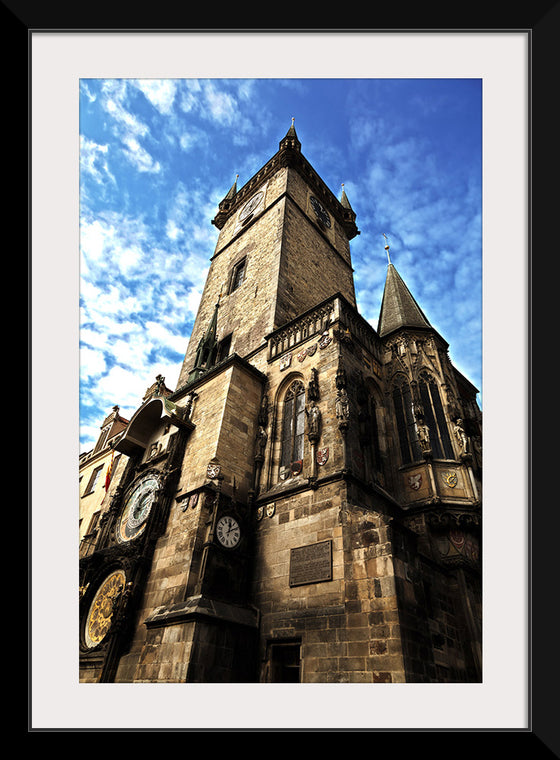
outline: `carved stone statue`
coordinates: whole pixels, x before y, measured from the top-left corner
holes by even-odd
[[[336,402],[336,416],[339,421],[348,421],[349,417],[349,400],[347,392],[345,388],[343,388],[338,391]]]
[[[421,448],[423,452],[429,451],[431,447],[430,442],[429,427],[425,424],[424,420],[421,419],[417,422],[418,440]]]
[[[268,397],[265,393],[262,398],[260,407],[259,412],[258,421],[261,426],[266,426],[268,422]]]
[[[454,429],[455,436],[460,446],[460,453],[465,455],[468,451],[468,438],[466,434],[463,426],[463,422],[461,419],[457,419]]]
[[[316,406],[313,400],[306,412],[308,424],[308,436],[311,438],[318,438],[320,434],[321,417],[321,413],[318,407]]]
[[[308,394],[309,398],[315,400],[319,399],[318,373],[316,368],[311,368],[311,378],[308,385]]]
[[[256,438],[257,450],[257,456],[264,457],[264,453],[266,446],[268,437],[265,429],[263,425],[260,425],[258,429]]]

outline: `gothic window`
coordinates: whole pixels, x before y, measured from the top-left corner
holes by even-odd
[[[419,392],[424,414],[425,421],[429,429],[430,441],[433,457],[453,459],[453,451],[451,443],[447,424],[438,386],[434,378],[430,376],[427,372],[422,372],[419,378]]]
[[[235,265],[232,272],[231,281],[229,292],[232,293],[238,288],[240,287],[244,280],[245,275],[246,263],[246,259],[244,259]]]
[[[303,454],[305,419],[305,393],[304,384],[299,380],[295,380],[288,389],[284,401],[282,421],[281,456],[281,468],[291,468],[292,463],[302,460]]]
[[[414,414],[412,395],[409,383],[404,380],[394,386],[393,391],[393,401],[396,419],[399,445],[401,454],[402,463],[405,464],[421,459],[421,451],[419,446]]]

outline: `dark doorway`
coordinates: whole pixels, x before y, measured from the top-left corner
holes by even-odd
[[[300,683],[300,668],[301,664],[300,649],[300,643],[289,642],[291,643],[270,644],[270,680],[274,683]]]

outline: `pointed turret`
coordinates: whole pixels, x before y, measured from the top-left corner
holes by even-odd
[[[340,202],[343,207],[344,208],[349,211],[353,212],[353,210],[349,201],[346,194],[344,187],[344,183],[342,183],[341,188],[342,186],[342,190]]]
[[[221,293],[216,303],[212,317],[206,330],[198,345],[194,366],[189,375],[189,381],[197,378],[200,374],[214,365],[216,360],[218,347],[217,336],[217,319]]]
[[[349,240],[361,233],[357,228],[355,221],[356,219],[356,215],[349,201],[344,187],[344,183],[341,184],[342,190],[340,201],[343,211],[343,225]]]
[[[233,184],[223,200],[222,203],[225,201],[226,202],[233,200],[233,199],[237,193],[237,180],[239,176],[238,174],[237,174]]]
[[[390,333],[401,328],[427,328],[431,329],[431,325],[390,260],[389,255],[389,245],[385,246],[388,257],[388,267],[377,331],[380,337],[384,337]]]
[[[233,184],[226,195],[220,203],[218,212],[215,218],[210,222],[213,224],[219,229],[221,229],[235,200],[237,193],[237,180],[240,175],[237,174]]]
[[[279,146],[280,150],[283,150],[289,148],[297,150],[299,153],[301,150],[301,144],[297,136],[296,131],[294,125],[294,119],[292,116],[292,124],[284,138],[280,141]]]

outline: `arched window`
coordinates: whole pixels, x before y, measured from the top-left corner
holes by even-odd
[[[396,383],[393,389],[393,401],[396,419],[400,451],[403,464],[418,460],[422,458],[421,450],[418,442],[418,438],[414,414],[412,395],[410,387],[407,381],[403,379]]]
[[[432,453],[435,458],[447,458],[452,459],[454,456],[449,434],[448,428],[438,386],[434,378],[430,376],[427,372],[421,372],[418,384],[421,402],[423,407],[425,421],[429,428],[430,442]]]
[[[304,385],[300,380],[296,380],[289,387],[285,396],[283,408],[281,434],[281,456],[280,467],[292,469],[292,464],[303,459],[304,432],[305,426],[305,392]]]

